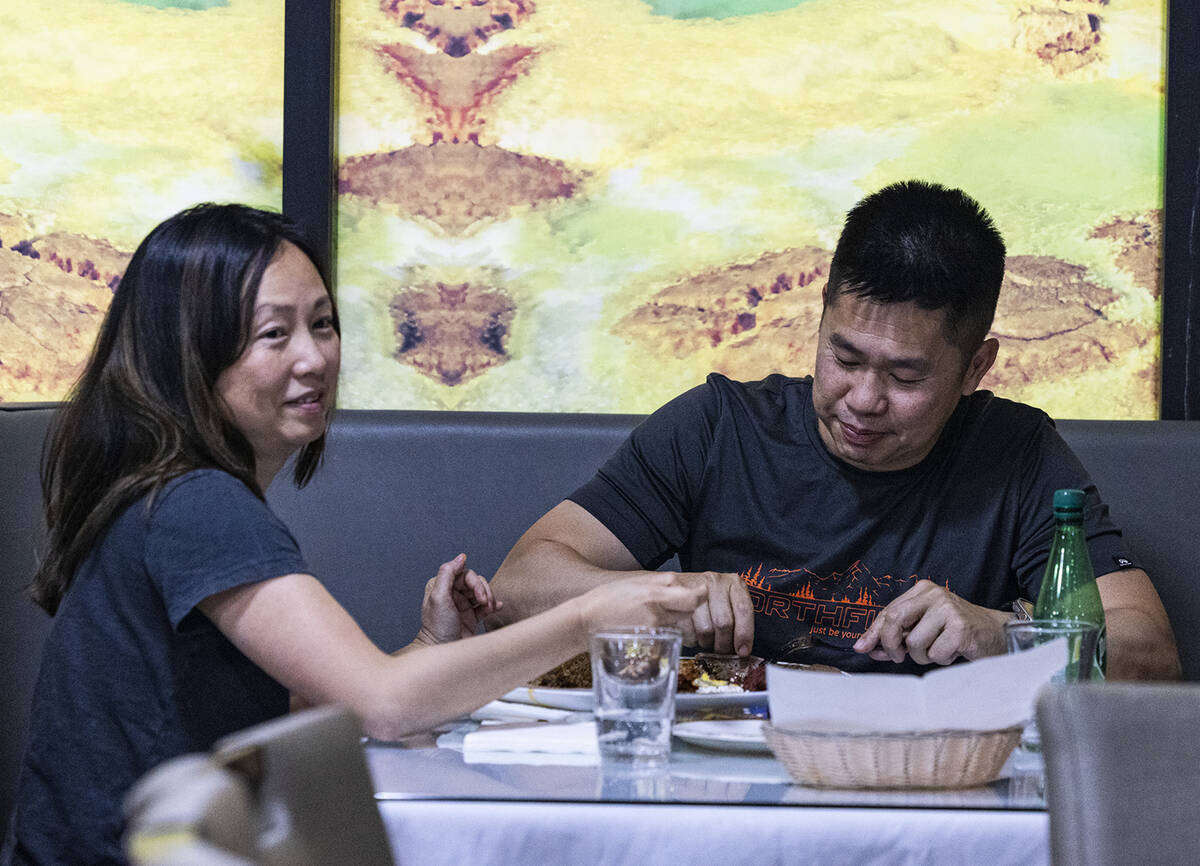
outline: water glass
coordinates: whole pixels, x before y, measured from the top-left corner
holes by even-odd
[[[594,708],[602,762],[652,766],[669,763],[679,661],[682,639],[679,629],[634,627],[604,630],[590,635],[590,650],[593,676]]]
[[[1025,621],[1011,621],[1005,624],[1006,639],[1009,652],[1020,652],[1057,639],[1065,638],[1064,667],[1052,678],[1052,682],[1074,682],[1090,680],[1099,672],[1095,665],[1099,628],[1097,624],[1081,620],[1050,619]],[[1041,753],[1040,736],[1034,722],[1030,720],[1022,734],[1021,748],[1027,752]]]

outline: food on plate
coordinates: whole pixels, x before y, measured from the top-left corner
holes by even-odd
[[[681,660],[677,688],[680,693],[732,693],[766,690],[765,660],[756,656],[740,657],[731,655],[702,654]],[[531,687],[552,688],[592,688],[590,655],[584,652],[531,681]]]
[[[582,652],[547,672],[535,678],[530,682],[530,686],[544,688],[592,688],[590,656],[588,652]]]
[[[692,693],[711,694],[762,691],[766,690],[766,664],[763,658],[755,656],[742,657],[733,655],[700,654],[694,657],[681,660],[677,688],[680,693]]]

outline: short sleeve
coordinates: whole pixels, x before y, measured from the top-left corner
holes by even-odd
[[[292,535],[264,502],[234,476],[215,470],[203,470],[187,474],[169,483],[151,505],[144,566],[164,597],[170,622],[175,629],[200,601],[212,595],[231,588],[289,574],[310,572]]]
[[[1055,490],[1067,488],[1083,489],[1085,493],[1084,526],[1091,561],[1096,577],[1116,570],[1138,566],[1120,530],[1111,520],[1108,507],[1082,464],[1047,418],[1036,436],[1030,452],[1022,487],[1021,522],[1022,534],[1013,565],[1021,585],[1031,599],[1037,597],[1054,533],[1052,503]]]
[[[688,536],[697,495],[720,412],[718,393],[709,382],[671,400],[640,424],[591,480],[566,497],[592,514],[616,536],[644,568],[656,568],[676,552]]]

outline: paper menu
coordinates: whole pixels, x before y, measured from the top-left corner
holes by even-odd
[[[954,729],[991,730],[1020,726],[1032,719],[1037,692],[1064,670],[1068,641],[1063,638],[1024,652],[995,656],[935,670],[922,676],[907,674],[860,674],[840,676],[768,665],[767,680],[771,720],[774,727],[804,730],[906,732]]]

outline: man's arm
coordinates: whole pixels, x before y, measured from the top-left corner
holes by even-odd
[[[853,647],[856,652],[869,654],[873,660],[900,662],[908,655],[919,664],[949,664],[961,657],[970,660],[1006,652],[1006,642],[1003,626],[1012,613],[993,610],[972,603],[929,580],[922,580],[890,602],[877,616]]]
[[[1130,568],[1097,577],[1097,583],[1105,613],[1107,636],[1107,678],[1114,680],[1175,680],[1181,677],[1180,662],[1172,628],[1157,592],[1147,574],[1140,569]]]
[[[968,602],[931,581],[921,581],[886,606],[853,648],[858,652],[870,654],[873,659],[900,662],[908,655],[920,664],[948,664],[961,657],[970,660],[1007,651],[1002,624],[1012,616],[1007,612],[987,609]],[[1096,580],[1105,613],[1107,636],[1107,678],[1117,680],[1179,679],[1180,664],[1171,627],[1158,595],[1144,570],[1127,569],[1103,575]]]
[[[604,584],[643,571],[636,558],[606,526],[580,505],[566,499],[543,516],[519,539],[492,578],[492,589],[504,607],[488,621],[492,626],[505,625],[530,616]],[[685,585],[705,585],[708,600],[693,613],[690,628],[684,625],[684,644],[747,655],[753,644],[753,606],[744,583],[737,574],[703,573],[681,573],[679,577]]]

